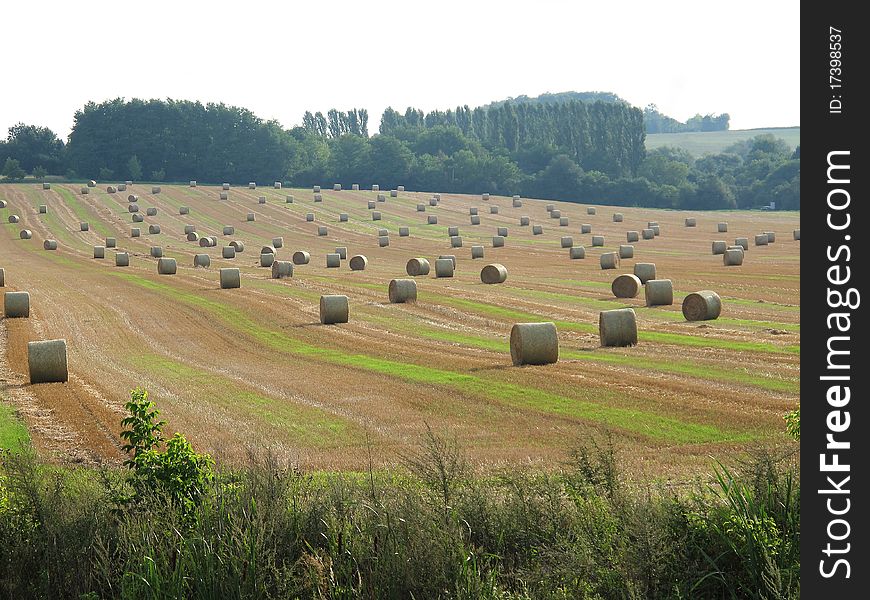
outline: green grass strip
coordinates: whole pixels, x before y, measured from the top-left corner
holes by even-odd
[[[5,450],[9,450],[13,452],[19,451],[28,445],[29,441],[29,434],[26,427],[22,421],[18,419],[12,407],[0,400],[0,451]]]
[[[61,195],[67,205],[81,222],[88,222],[90,226],[99,234],[104,237],[111,237],[113,234],[105,224],[101,221],[99,216],[91,214],[85,206],[76,198],[74,194],[67,189],[57,185],[55,190]]]

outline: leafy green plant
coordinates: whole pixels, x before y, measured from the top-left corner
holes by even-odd
[[[789,412],[783,417],[786,422],[786,430],[789,436],[795,440],[800,442],[800,408]]]

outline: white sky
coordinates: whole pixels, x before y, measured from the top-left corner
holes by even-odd
[[[612,91],[640,108],[654,102],[663,113],[683,121],[695,114],[730,112],[732,129],[799,125],[799,3],[794,1],[564,1],[501,2],[468,0],[332,2],[157,0],[135,1],[6,0],[0,4],[0,52],[5,66],[0,91],[0,140],[16,122],[49,126],[64,140],[73,124],[73,113],[87,102],[116,98],[167,98],[222,102],[248,108],[262,118],[274,118],[288,128],[300,123],[305,110],[368,108],[370,116],[369,131],[375,133],[386,105],[402,111],[409,105],[428,111],[467,104],[471,107],[512,96],[568,91]]]

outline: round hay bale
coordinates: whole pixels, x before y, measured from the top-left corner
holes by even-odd
[[[258,199],[258,204],[266,204],[266,197],[264,196],[259,196]]]
[[[562,249],[563,248],[569,248],[573,247],[573,238],[570,236],[563,236],[560,241]]]
[[[255,220],[255,214],[253,213],[247,213],[246,217],[246,221],[249,222],[254,222]]]
[[[405,187],[404,185],[400,185],[398,186],[397,187],[397,192],[403,192],[405,191]]]
[[[339,268],[341,264],[341,256],[337,253],[326,253],[326,268]]]
[[[294,265],[302,265],[309,264],[310,260],[310,253],[306,251],[296,251],[292,256],[292,261]]]
[[[581,246],[574,246],[569,249],[569,258],[573,260],[574,259],[585,259],[586,254],[585,253],[585,247]]]
[[[20,239],[24,240],[28,240],[32,239],[32,231],[27,229],[22,229],[24,230],[21,230],[19,235]]]
[[[568,217],[560,217],[559,220],[559,226],[565,227],[569,225],[569,221]]]
[[[5,208],[7,208],[7,202],[4,200],[0,199],[0,209]]]
[[[713,320],[718,318],[721,313],[721,298],[717,293],[711,290],[703,290],[701,291],[689,294],[685,297],[682,303],[682,313],[687,321],[694,321]]]
[[[554,210],[555,208],[554,204],[547,204],[545,207],[545,208],[548,213]]]
[[[115,254],[115,263],[116,267],[128,267],[130,263],[129,256],[128,252],[119,252]]]
[[[153,225],[149,225],[149,234],[152,235],[156,235],[161,233],[161,226],[156,224],[151,224]]]
[[[458,226],[449,226],[448,229],[448,236],[452,237],[460,235],[460,231]]]
[[[762,233],[755,236],[755,246],[764,246],[769,244],[769,237],[766,233]]]
[[[0,287],[5,287],[5,269],[1,268],[0,269]]]
[[[444,258],[440,258],[435,260],[435,274],[436,278],[440,278],[453,277],[455,268],[455,259]]]
[[[612,218],[613,222],[623,222],[624,218],[623,214],[621,213],[613,213]]]
[[[257,187],[255,182],[249,182],[248,187],[248,188],[252,190],[257,188],[255,187]]]
[[[450,240],[451,242],[451,247],[455,248],[462,247],[462,238],[459,236],[451,236]]]
[[[416,208],[417,212],[425,212],[426,210],[426,206],[423,204],[417,204]]]
[[[589,234],[592,232],[592,228],[591,224],[581,224],[581,234]]]
[[[744,238],[736,238],[735,241],[735,245],[739,245],[746,251],[750,250],[749,249],[749,245],[748,238],[742,237]]]
[[[387,236],[390,234],[389,233],[388,229],[384,228],[378,228],[378,236]]]
[[[317,203],[322,203],[323,199],[321,193],[320,195],[319,193],[314,195],[314,202]]]
[[[87,187],[93,188],[96,187],[96,181],[94,180],[89,180],[87,183]]]
[[[408,237],[410,233],[409,227],[405,226],[400,226],[398,230],[399,236],[402,237]]]
[[[222,190],[227,191],[230,189],[230,184],[225,182],[223,183],[222,184]]]
[[[44,242],[43,247],[44,245],[44,250],[53,251],[57,250],[58,246],[58,242],[56,240],[50,239],[46,239]]]
[[[89,231],[89,223],[87,222],[81,222],[80,225],[80,231],[85,232]]]
[[[67,344],[65,339],[54,339],[28,342],[28,365],[30,384],[51,383],[64,383],[68,381]]]
[[[559,210],[553,209],[555,210],[550,211],[550,217],[553,219],[557,219],[561,218],[561,211]]]
[[[478,215],[478,208],[476,207],[470,207],[469,210],[469,215],[472,216]]]
[[[138,204],[134,203],[128,205],[128,212],[131,213],[138,213],[139,209]]]
[[[367,208],[370,210],[374,210],[372,209],[376,208],[376,202],[371,200],[367,202]]]
[[[23,291],[10,291],[4,293],[4,314],[6,318],[29,318],[30,314],[30,296],[29,292]]]
[[[240,270],[237,268],[221,268],[219,272],[220,288],[223,289],[233,289],[240,288]]]
[[[158,209],[155,207],[148,207],[146,210],[146,215],[149,216],[156,216],[158,213]]]
[[[216,236],[207,236],[207,238],[209,242],[209,246],[212,247],[217,247],[218,243],[218,240]]]
[[[389,303],[400,303],[415,302],[417,298],[417,285],[415,280],[411,279],[392,279],[389,284],[388,291]]]
[[[347,213],[340,213],[339,217],[339,221],[342,222],[348,222],[348,218],[349,218]]]
[[[116,246],[116,238],[111,237],[107,237],[105,241],[105,246],[108,248],[115,248]]]
[[[768,239],[768,243],[770,244],[775,242],[775,232],[769,231],[765,232],[764,232]]]
[[[611,289],[614,296],[618,298],[633,298],[637,296],[642,285],[642,283],[636,275],[628,274],[623,274],[615,278],[611,285]]]
[[[743,264],[744,256],[744,251],[741,249],[727,249],[723,255],[723,262],[724,266],[739,266]]]
[[[229,236],[234,235],[235,231],[234,226],[230,226],[226,225],[224,226],[223,227],[223,235],[225,236]]]
[[[498,236],[498,235],[492,237],[492,246],[493,248],[504,247],[505,242],[505,238],[502,236]]]
[[[346,260],[347,258],[347,248],[345,247],[336,247],[335,249],[335,253],[339,255],[341,260]]]
[[[512,207],[517,208],[522,207],[523,203],[521,199],[517,198],[513,198],[512,201]]]
[[[479,245],[471,246],[471,258],[473,259],[484,258],[484,247]]]
[[[489,193],[483,193],[482,196],[482,200],[484,201],[488,201],[490,200],[490,196]]]
[[[337,183],[336,182],[333,186],[333,191],[341,191],[342,189],[342,188],[341,184]]]
[[[260,267],[267,267],[265,268],[271,267],[275,260],[275,254],[271,253],[260,253]]]
[[[600,266],[602,270],[613,269],[618,268],[619,264],[619,255],[615,252],[609,252],[601,254],[600,259]]]
[[[377,221],[381,220],[382,216],[380,212],[379,211],[375,211],[371,213],[372,215],[372,219],[373,221]]]
[[[312,192],[315,193],[320,193],[321,191],[321,186],[317,185],[314,185],[312,189]]]
[[[210,267],[210,256],[207,254],[195,254],[193,263],[195,268],[196,267],[206,268]]]
[[[429,201],[429,205],[434,207],[438,205],[438,201],[434,198],[431,198]]]
[[[236,251],[235,247],[231,246],[226,246],[222,248],[222,259],[234,259],[236,255]]]
[[[642,230],[642,238],[645,240],[649,240],[654,239],[655,235],[654,230],[651,228],[647,228]]]
[[[448,259],[452,261],[454,269],[456,268],[456,256],[454,255],[440,255],[439,254],[438,259]]]
[[[285,199],[285,203],[290,204],[294,203],[294,196],[292,195],[287,195]]]
[[[244,252],[245,248],[244,244],[242,241],[234,240],[229,243],[229,247],[230,246],[234,248],[236,253],[240,253]]]
[[[506,281],[508,273],[506,268],[504,265],[497,263],[487,264],[481,271],[480,278],[483,284],[500,284]]]
[[[479,225],[480,223],[480,217],[476,215],[470,217],[470,221],[471,225]]]
[[[105,246],[95,245],[93,248],[93,259],[105,259]]]
[[[529,226],[530,224],[530,217],[528,216],[521,216],[520,219],[520,226]]]
[[[128,203],[137,203],[139,199],[138,195],[132,194],[131,194],[127,196]]]
[[[175,258],[171,258],[163,257],[158,260],[158,274],[163,275],[175,275],[177,272],[177,264]]]
[[[385,247],[389,246],[390,241],[389,240],[389,236],[380,236],[379,235],[378,240],[379,247]]]
[[[313,213],[307,213],[306,216],[306,222],[314,222],[316,219],[315,214]]]
[[[592,246],[595,247],[603,247],[605,243],[605,237],[603,236],[593,236],[592,239]]]
[[[508,236],[508,228],[506,227],[498,227],[497,230],[497,236],[506,237]]]
[[[89,189],[86,187],[82,187],[80,190],[80,194],[83,195],[88,195],[89,193]]]
[[[397,196],[398,198],[398,190],[393,189],[393,190],[390,191],[390,197],[396,198]]]
[[[628,243],[635,243],[639,241],[639,232],[635,231],[628,231],[626,234],[626,238]]]
[[[515,366],[528,365],[541,365],[554,363],[558,362],[559,350],[558,336],[555,324],[551,322],[541,323],[517,323],[512,326],[510,337],[510,350],[512,361]]]
[[[269,253],[272,254],[276,254],[277,252],[275,247],[273,246],[267,246],[269,245],[261,247],[260,253],[263,254]]]
[[[151,190],[152,195],[155,195],[160,193],[161,191],[161,187],[159,186],[153,186]]]
[[[352,271],[358,271],[365,270],[367,266],[368,262],[367,258],[363,255],[356,255],[351,258],[349,262],[349,266]]]
[[[427,223],[430,225],[434,225],[438,223],[438,219],[437,216],[433,215],[429,215],[427,218]]]
[[[648,221],[647,226],[647,228],[651,228],[655,226],[657,226],[660,224],[656,221]]]
[[[359,184],[352,184],[352,191],[359,191],[360,187]]]
[[[717,225],[717,232],[720,233],[724,233],[728,231],[728,223],[726,222],[719,222]]]
[[[656,265],[653,263],[636,263],[634,266],[634,275],[640,280],[641,284],[645,284],[649,280],[656,279]]]
[[[150,249],[150,256],[153,258],[161,258],[163,255],[163,251],[162,247],[158,246],[152,246]]]
[[[800,229],[794,229],[793,232],[793,239],[796,241],[800,241]]]
[[[276,237],[272,238],[272,247],[276,248],[282,248],[283,246],[283,237],[278,236],[280,237]]]
[[[543,233],[543,227],[540,225],[533,225],[532,227],[532,231],[533,235],[542,235]]]
[[[686,228],[687,227],[696,227],[696,218],[685,218],[684,223]]]
[[[408,275],[414,277],[419,276],[428,275],[430,271],[430,264],[427,258],[416,257],[409,260],[406,264],[406,271]]]
[[[186,235],[188,234],[196,231],[196,226],[192,224],[186,224],[184,227],[184,234]]]
[[[590,215],[595,215],[596,213],[596,208],[594,207],[587,207],[587,214]]]
[[[132,222],[140,223],[144,222],[144,216],[140,214],[133,214],[132,217]]]
[[[273,185],[274,189],[282,189],[282,182],[276,181]]]
[[[51,187],[50,183],[48,183],[44,182],[42,185],[42,189],[45,190],[50,190],[51,188]]]
[[[669,305],[673,305],[673,288],[672,281],[668,279],[654,279],[646,281],[644,285],[646,306],[650,307],[652,306]]]
[[[274,261],[271,266],[271,277],[274,279],[281,279],[291,277],[293,276],[293,264],[289,261]]]
[[[141,233],[141,232],[140,228],[131,228],[131,232],[130,234],[132,238],[136,238],[140,237]]]
[[[636,345],[638,341],[636,315],[632,307],[612,310],[603,311],[599,313],[599,338],[601,347],[623,347]]]
[[[204,246],[201,242],[200,237],[198,233],[194,231],[190,232],[186,235],[187,242],[188,241],[193,242],[200,242],[200,246]]]
[[[117,190],[120,191],[126,191],[127,189],[127,184],[120,184],[117,186]]]
[[[633,258],[634,254],[634,245],[619,245],[619,258],[624,259]]]
[[[39,214],[47,214],[47,205],[39,205],[38,210]]]
[[[654,237],[656,237],[660,235],[660,226],[656,225],[655,225],[650,228],[654,231],[653,232]]]
[[[228,193],[224,192],[220,192],[219,195],[219,199],[222,200],[228,200]]]
[[[347,323],[349,319],[349,306],[348,297],[344,295],[322,295],[320,298],[320,322],[325,325],[330,324]]]
[[[712,242],[712,255],[719,255],[723,254],[726,250],[728,245],[726,241],[718,240]]]
[[[490,207],[490,214],[498,214],[499,212],[499,208],[497,205],[493,205],[491,206]]]
[[[189,185],[189,187],[197,187],[197,182],[194,180],[190,180]]]

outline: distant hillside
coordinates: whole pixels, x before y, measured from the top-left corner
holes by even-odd
[[[675,146],[686,150],[697,158],[706,154],[719,153],[736,142],[744,141],[762,134],[770,134],[782,139],[793,149],[800,144],[800,126],[790,128],[772,128],[702,132],[694,132],[647,134],[645,144],[646,149],[650,150],[664,146]]]

